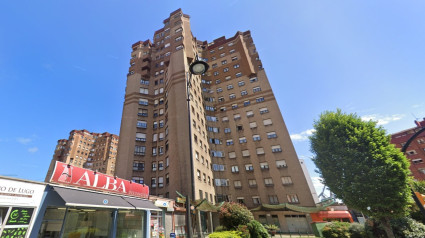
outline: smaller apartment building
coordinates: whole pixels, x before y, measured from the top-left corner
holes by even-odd
[[[101,133],[96,133],[85,130],[72,130],[68,139],[60,139],[57,143],[49,170],[46,177],[47,182],[50,178],[52,169],[56,161],[62,162],[68,164],[78,167],[85,168],[100,172],[112,176],[115,172],[115,163],[119,139],[118,135],[111,134],[107,132]]]

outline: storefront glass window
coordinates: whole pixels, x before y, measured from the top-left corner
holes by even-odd
[[[2,226],[4,221],[5,221],[6,215],[9,208],[7,207],[0,207],[0,230]]]
[[[133,211],[119,211],[118,213],[117,224],[117,231],[116,236],[117,238],[140,237],[144,237],[145,231],[144,225],[145,221],[145,213],[144,211],[136,210],[137,211],[131,210]]]
[[[165,237],[164,234],[163,220],[162,216],[162,212],[152,211],[151,214],[151,225],[150,223],[151,229],[151,238],[161,238]]]
[[[64,233],[63,237],[72,238],[108,238],[112,227],[113,212],[112,210],[90,209],[77,209],[69,208],[65,220]]]
[[[59,238],[60,236],[60,232],[62,227],[63,221],[65,214],[66,208],[64,207],[48,207],[46,210],[39,233],[38,238]]]

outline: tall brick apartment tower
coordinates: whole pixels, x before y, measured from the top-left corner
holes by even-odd
[[[95,133],[84,130],[72,130],[68,139],[60,139],[57,144],[45,181],[49,181],[56,161],[58,161],[78,167],[89,169],[113,176],[115,173],[115,164],[119,139],[118,135],[111,134],[107,132],[101,133]]]
[[[302,206],[314,207],[316,201],[312,194],[312,187],[303,171],[303,166],[298,159],[275,98],[249,31],[237,33],[229,39],[222,37],[210,42],[197,40],[191,33],[189,15],[183,14],[180,8],[163,21],[164,27],[154,33],[154,43],[149,40],[136,42],[132,48],[121,126],[116,176],[149,185],[152,195],[176,198],[176,191],[185,194],[191,194],[191,176],[194,175],[196,199],[205,198],[211,202],[232,201],[243,203],[250,209],[263,204],[293,203]],[[197,54],[209,63],[210,68],[204,76],[192,76],[190,117],[193,134],[189,135],[188,110],[186,102],[186,78],[190,64]],[[302,214],[291,212],[265,212],[255,215],[260,219],[272,220],[280,225],[282,230],[288,230],[283,220],[285,216],[306,220]],[[194,169],[190,170],[189,153],[193,153]],[[192,152],[189,148],[189,137],[192,141]]]

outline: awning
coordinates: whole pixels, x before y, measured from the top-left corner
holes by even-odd
[[[130,204],[137,209],[148,210],[162,211],[161,209],[154,205],[151,201],[127,197],[123,197],[123,199],[127,201]]]
[[[60,187],[53,187],[54,191],[65,201],[66,206],[92,207],[109,208],[134,209],[155,210],[160,210],[149,201],[145,200],[141,200],[130,198],[126,198],[121,196],[117,196],[103,193],[92,192],[80,190],[64,188]],[[133,202],[133,200],[138,202]]]

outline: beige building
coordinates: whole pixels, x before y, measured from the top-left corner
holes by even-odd
[[[313,207],[317,201],[312,184],[306,170],[298,159],[277,103],[249,31],[237,33],[229,39],[222,37],[210,42],[197,40],[191,33],[189,17],[179,9],[163,21],[164,27],[154,33],[154,41],[147,40],[133,43],[121,124],[120,140],[116,170],[116,176],[149,185],[151,194],[175,199],[177,191],[183,194],[191,194],[191,176],[194,178],[195,199],[205,198],[212,203],[224,201],[240,202],[251,208],[264,204],[292,203],[300,206]],[[258,219],[268,223],[274,222],[280,226],[281,230],[308,229],[308,215],[290,211],[270,212],[265,211],[254,214]],[[197,54],[211,66],[205,75],[192,77],[190,109],[188,109],[186,98],[187,91],[186,84],[190,64],[195,58]],[[190,165],[190,152],[193,156],[193,170]],[[189,136],[189,124],[192,129]],[[190,123],[188,116],[190,110]]]
[[[55,150],[54,155],[46,177],[46,181],[49,180],[56,161],[58,161],[69,164],[73,166],[89,169],[113,176],[115,173],[115,164],[119,139],[118,135],[111,134],[107,132],[103,133],[95,133],[84,130],[72,130],[68,139],[59,139]]]

